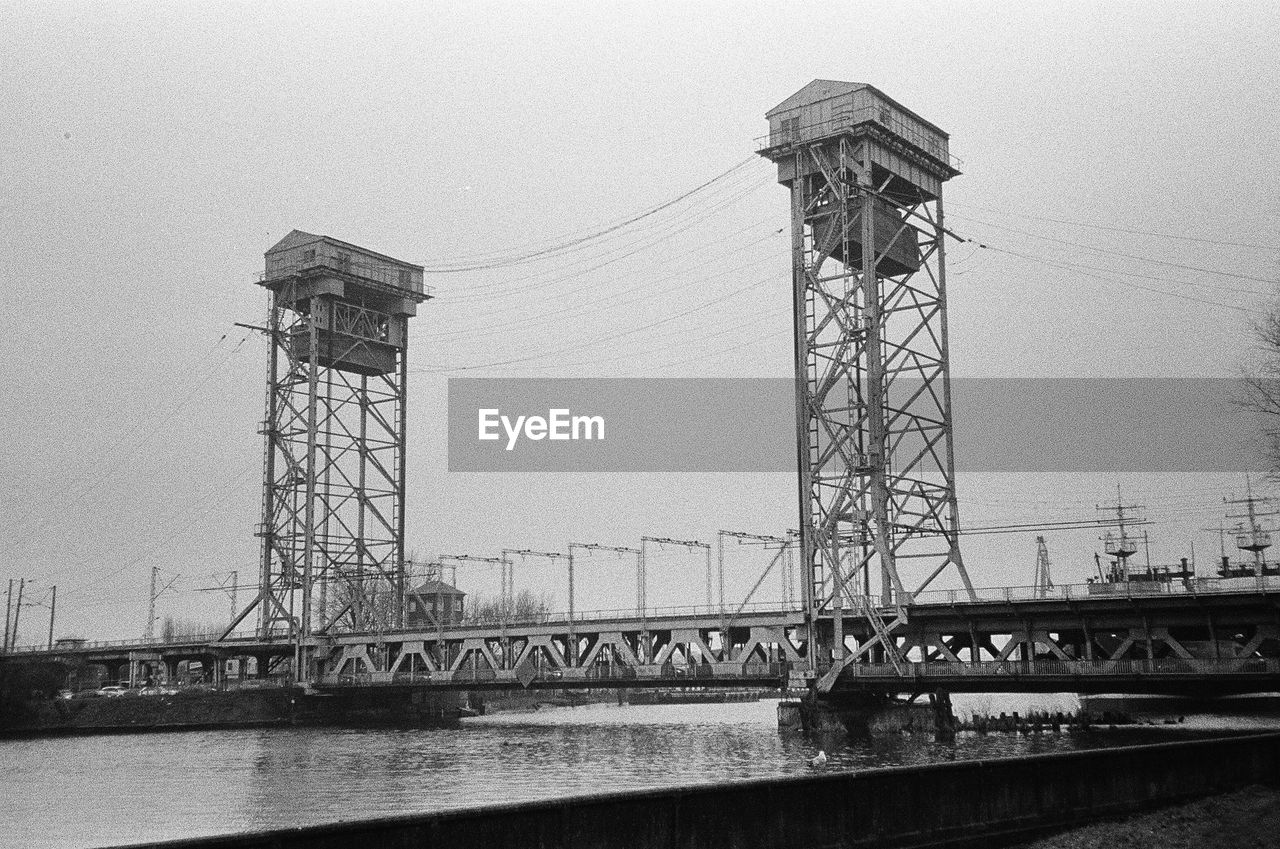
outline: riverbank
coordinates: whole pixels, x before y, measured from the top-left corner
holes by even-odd
[[[1116,821],[1098,823],[1070,830],[1023,845],[1020,849],[1237,849],[1280,846],[1280,787],[1255,785],[1244,789]]]
[[[197,689],[144,695],[137,693],[97,698],[33,698],[24,703],[22,713],[12,714],[0,726],[0,737],[30,737],[111,733],[117,734],[187,730],[230,729],[335,725],[425,727],[450,727],[458,724],[461,714],[456,694],[428,694],[417,691],[352,692],[333,695],[310,691],[298,686],[227,690]]]

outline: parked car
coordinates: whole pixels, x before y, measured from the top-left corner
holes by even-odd
[[[116,697],[124,695],[128,692],[128,688],[120,685],[107,685],[97,689],[97,695],[107,697]]]

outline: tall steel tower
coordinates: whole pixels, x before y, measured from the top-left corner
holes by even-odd
[[[267,331],[270,338],[266,401],[263,517],[257,533],[261,538],[260,591],[227,632],[255,610],[259,635],[289,633],[300,640],[335,629],[368,630],[402,625],[404,606],[404,523],[407,363],[407,322],[426,298],[422,268],[335,239],[294,230],[266,253],[266,270],[260,283],[271,293]]]
[[[769,112],[770,134],[759,153],[777,164],[780,183],[790,188],[801,562],[812,661],[827,687],[847,662],[873,657],[899,663],[889,632],[904,618],[904,604],[950,569],[973,592],[958,549],[946,315],[942,183],[959,173],[949,155],[947,134],[869,85],[816,79]],[[871,635],[852,651],[846,650],[842,620],[847,606],[871,625]],[[832,617],[831,632],[819,627],[819,618]]]

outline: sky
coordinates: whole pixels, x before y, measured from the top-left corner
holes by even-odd
[[[945,186],[949,226],[989,247],[953,245],[948,261],[953,372],[966,376],[1234,377],[1257,359],[1250,323],[1273,301],[1280,265],[1273,235],[1280,221],[1280,66],[1274,60],[1280,13],[1273,3],[304,3],[31,3],[0,3],[1,172],[0,429],[0,578],[30,578],[36,601],[59,585],[57,636],[130,637],[143,631],[152,566],[162,570],[158,614],[217,622],[230,600],[212,590],[232,569],[252,584],[261,493],[265,341],[234,324],[263,321],[262,253],[292,228],[327,234],[437,269],[589,232],[666,202],[727,171],[729,175],[657,219],[643,236],[605,238],[571,256],[486,272],[428,274],[435,296],[410,324],[409,549],[494,555],[501,547],[562,550],[569,540],[634,546],[641,534],[711,541],[719,528],[776,534],[796,521],[789,475],[481,475],[446,471],[444,396],[448,376],[787,376],[790,372],[787,194],[755,151],[766,111],[815,77],[869,82],[948,132],[963,173]],[[1244,486],[1239,476],[969,475],[958,481],[965,523],[1091,518],[1119,484],[1158,521],[1160,555],[1216,548],[1222,497]],[[966,555],[977,584],[1027,583],[1035,557],[1030,538],[977,537]],[[678,603],[701,591],[701,565],[668,550],[650,571],[657,603]],[[581,608],[619,606],[632,584],[605,559],[583,581]],[[1092,568],[1093,533],[1050,538],[1063,578],[1080,582]],[[752,553],[734,557],[730,584],[741,593],[760,569]],[[516,585],[557,590],[563,577],[530,563]],[[463,579],[480,595],[497,579],[479,570]],[[24,623],[20,643],[44,639],[42,629]]]

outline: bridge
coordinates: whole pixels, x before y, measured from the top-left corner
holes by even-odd
[[[502,567],[502,610],[479,621],[439,614],[415,626],[408,615],[416,593],[406,573],[405,524],[409,321],[436,292],[423,284],[425,269],[333,238],[293,231],[268,251],[261,285],[270,293],[268,366],[260,556],[256,595],[220,633],[178,639],[66,644],[8,651],[4,659],[106,666],[109,679],[176,680],[180,664],[197,661],[215,688],[287,682],[323,689],[390,687],[460,689],[517,687],[764,686],[802,690],[815,702],[844,693],[1028,691],[1229,693],[1280,689],[1280,570],[1263,560],[1271,538],[1258,524],[1251,496],[1239,547],[1252,553],[1252,566],[1232,565],[1224,553],[1220,577],[1200,577],[1189,564],[1140,572],[1128,564],[1142,542],[1126,528],[1125,504],[1118,503],[1096,582],[1053,587],[1038,567],[1036,587],[976,589],[961,556],[959,507],[955,484],[945,284],[947,238],[942,206],[943,183],[960,174],[945,133],[870,85],[816,79],[768,113],[770,132],[758,145],[790,195],[795,373],[798,528],[786,537],[734,534],[794,560],[799,592],[776,603],[723,603],[703,606],[653,608],[646,599],[645,542],[672,545],[707,554],[706,599],[712,601],[712,546],[703,542],[644,537],[639,547],[578,546],[637,556],[637,605],[624,611],[575,611],[573,553],[504,550],[501,557],[455,556]],[[512,614],[512,555],[568,560],[568,611]]]
[[[14,649],[10,658],[59,662],[75,668],[97,663],[122,680],[174,679],[181,661],[200,661],[214,687],[248,687],[294,682],[292,676],[271,674],[305,649],[315,660],[314,688],[405,687],[443,689],[697,687],[762,687],[803,690],[837,668],[831,693],[1018,692],[1114,692],[1213,695],[1280,690],[1280,575],[1249,578],[1207,578],[1179,583],[1086,584],[959,591],[926,591],[905,606],[905,621],[892,631],[892,663],[866,617],[849,613],[841,624],[847,659],[823,651],[810,658],[803,605],[753,604],[731,610],[710,606],[545,614],[502,622],[310,636],[302,647],[296,634],[191,637],[169,641],[143,640]],[[256,659],[256,675],[246,678],[247,662],[233,665],[241,674],[228,678],[226,661]],[[833,616],[818,619],[821,646],[837,628]]]

